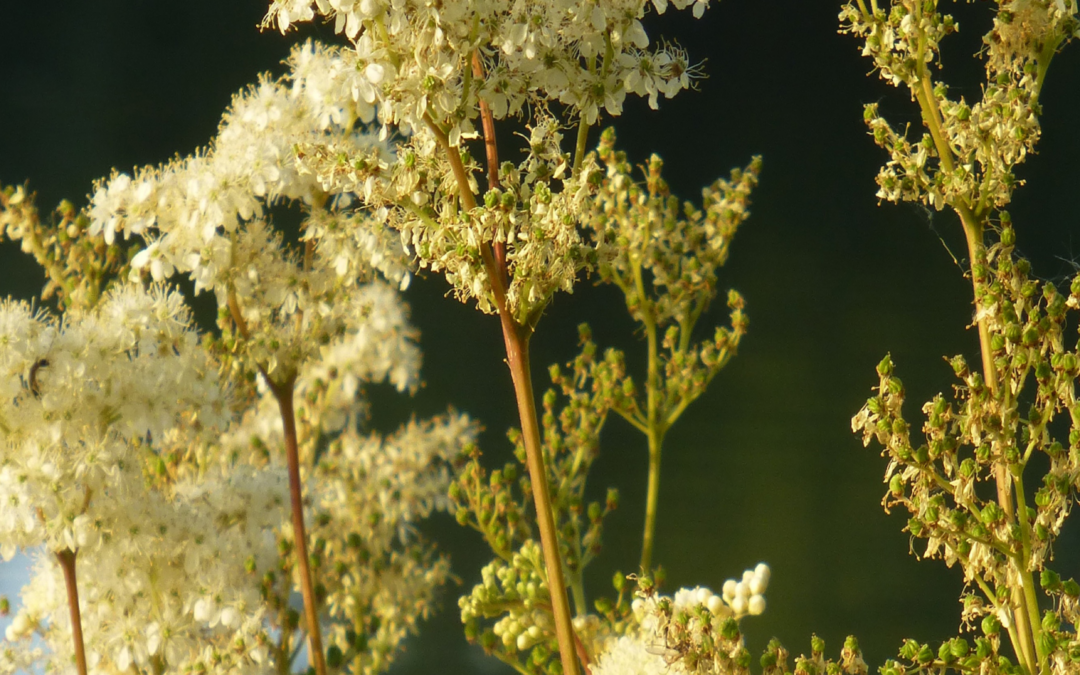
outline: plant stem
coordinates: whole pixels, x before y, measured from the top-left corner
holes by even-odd
[[[662,435],[654,424],[649,426],[648,433],[649,455],[649,465],[647,489],[646,511],[640,568],[643,573],[649,574],[654,546],[654,540],[659,491],[662,442]]]
[[[485,142],[485,149],[488,168],[488,183],[489,189],[496,189],[500,187],[499,174],[499,164],[494,122],[494,118],[489,105],[482,97],[478,96]],[[506,242],[495,241],[493,245],[494,257],[499,270],[504,270],[506,266]],[[485,75],[478,51],[472,54],[472,71],[475,77],[482,79]]]
[[[528,339],[505,308],[505,302],[501,302],[500,317],[507,350],[507,361],[510,368],[517,401],[530,478],[548,579],[548,583],[564,675],[578,675],[579,671],[570,612],[547,480],[546,469],[542,450],[532,385],[528,349]]]
[[[1022,556],[1017,567],[1017,573],[1020,578],[1027,611],[1027,618],[1030,623],[1030,637],[1038,663],[1039,673],[1045,669],[1047,655],[1043,651],[1041,643],[1041,635],[1042,627],[1039,619],[1037,598],[1035,594],[1034,581],[1029,570],[1029,565],[1031,557],[1031,530],[1028,518],[1021,465],[1014,474],[1015,486],[1015,492],[1017,500],[1017,516],[1020,524],[1022,548]]]
[[[975,274],[975,265],[985,254],[984,232],[983,223],[967,203],[960,201],[950,204],[960,217],[968,249],[969,263],[977,321],[984,381],[992,396],[997,397],[999,385],[994,365],[987,319],[982,315],[979,297],[979,283]],[[1029,571],[1018,566],[1017,571],[1022,583],[1021,588],[1011,587],[1011,604],[1020,642],[1013,645],[1018,658],[1025,660],[1029,672],[1036,673],[1036,641],[1034,631],[1038,630],[1037,607],[1028,606],[1034,598],[1034,593],[1027,594],[1026,588],[1033,585]],[[931,134],[943,169],[950,174],[953,170],[953,152],[942,131],[941,117],[929,75],[923,66],[919,87],[913,89],[921,110],[923,120]],[[1015,516],[1012,492],[1012,483],[1006,466],[1000,463],[996,468],[997,500],[1011,522]],[[1036,618],[1033,626],[1030,617],[1033,611]]]
[[[579,121],[575,146],[575,152],[573,161],[572,174],[576,176],[580,168],[584,156],[586,152],[588,134],[590,130],[590,126],[582,117]]]
[[[282,419],[288,470],[293,527],[296,550],[297,567],[300,577],[301,588],[309,637],[309,656],[317,675],[326,675],[326,662],[321,640],[321,633],[309,562],[304,521],[297,438],[293,400],[295,376],[291,376],[281,385],[267,378],[271,390],[278,403]]]
[[[481,253],[498,312],[517,402],[525,451],[547,573],[548,586],[564,675],[579,675],[569,604],[551,503],[536,411],[528,351],[530,328],[516,324],[506,299],[505,268],[499,269],[490,245],[484,242],[481,246]],[[468,211],[477,207],[459,151],[450,145],[447,136],[429,116],[426,121],[446,154],[457,183],[462,206]]]
[[[63,571],[67,593],[70,617],[72,628],[72,636],[77,672],[81,675],[87,675],[87,666],[81,622],[76,572],[76,561],[77,553],[69,549],[65,549],[54,553]]]
[[[648,438],[649,468],[647,487],[646,516],[643,535],[642,554],[640,564],[641,572],[646,574],[650,573],[654,542],[659,490],[659,476],[663,437],[666,431],[662,418],[662,405],[660,387],[660,372],[659,347],[656,322],[653,313],[653,306],[646,293],[640,261],[635,261],[633,269],[633,279],[637,297],[638,311],[646,332],[648,357],[646,384],[646,433]]]

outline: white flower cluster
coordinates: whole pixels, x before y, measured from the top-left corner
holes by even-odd
[[[336,31],[345,33],[354,43],[359,61],[354,71],[363,74],[369,84],[356,87],[357,96],[378,106],[379,121],[413,133],[427,128],[426,118],[452,120],[447,131],[452,146],[472,133],[480,99],[488,103],[496,120],[521,113],[531,102],[556,101],[571,108],[590,125],[596,123],[601,109],[619,116],[627,92],[648,97],[653,108],[660,93],[669,98],[689,86],[693,70],[682,50],[665,44],[650,50],[650,41],[640,21],[650,5],[661,14],[668,8],[668,0],[578,0],[454,1],[435,4],[421,0],[359,0],[274,0],[263,24],[276,23],[283,33],[296,22],[313,20],[316,14],[334,18]],[[671,3],[680,10],[692,5],[695,17],[701,17],[709,0],[675,0]],[[484,76],[474,76],[473,54],[486,63]]]
[[[237,259],[245,245],[264,251],[273,250],[273,238],[261,233],[258,227],[267,204],[281,198],[319,206],[336,195],[321,192],[313,178],[299,173],[295,163],[296,146],[332,138],[358,151],[371,149],[388,158],[388,150],[371,136],[352,132],[355,122],[371,120],[372,108],[350,94],[357,86],[353,59],[335,49],[309,42],[294,49],[289,61],[291,72],[278,82],[263,76],[258,84],[235,96],[216,137],[206,150],[159,167],[147,167],[130,175],[117,173],[97,185],[89,209],[91,234],[102,233],[110,244],[118,232],[146,237],[149,245],[132,260],[136,269],[148,269],[155,280],[169,278],[176,270],[191,274],[198,290],[216,291],[223,306],[223,285],[242,283],[252,262]],[[304,237],[321,245],[327,240],[328,268],[341,275],[366,271],[355,264],[362,260],[397,282],[407,279],[399,245],[377,226],[358,216],[333,212],[311,226]],[[269,268],[252,282],[264,285],[266,296],[296,303],[296,275]],[[252,223],[254,232],[245,232],[244,223]]]
[[[130,668],[159,671],[166,665],[176,673],[194,669],[210,672],[274,672],[270,634],[264,622],[264,606],[259,585],[261,574],[273,569],[278,560],[273,531],[287,514],[288,494],[282,472],[238,473],[202,483],[178,485],[176,497],[168,499],[156,492],[140,492],[97,513],[97,546],[80,546],[77,566],[84,639],[91,673],[125,672]],[[20,641],[37,632],[49,646],[48,663],[61,670],[73,659],[68,600],[60,569],[51,555],[40,555],[30,583],[23,589],[21,605],[6,633],[8,641]]]
[[[591,671],[591,675],[683,675],[687,672],[678,661],[671,662],[665,656],[667,650],[647,643],[637,636],[623,636],[614,641],[605,652],[599,656]]]
[[[297,163],[326,193],[355,193],[390,222],[422,265],[445,273],[461,300],[475,299],[481,311],[496,312],[503,302],[518,322],[527,325],[557,289],[570,291],[578,272],[592,266],[595,253],[581,238],[576,225],[588,199],[593,166],[582,160],[588,127],[597,123],[601,110],[619,116],[627,93],[647,97],[650,105],[690,87],[696,72],[681,49],[666,42],[652,47],[640,20],[649,8],[664,12],[669,3],[649,0],[472,2],[371,1],[275,0],[265,20],[283,30],[319,15],[335,18],[335,28],[353,40],[352,72],[361,75],[338,93],[357,104],[375,105],[383,140],[392,129],[404,135],[393,163],[376,147],[360,148],[348,138],[315,138],[298,146]],[[487,125],[511,117],[523,118],[528,128],[529,156],[521,165],[499,164],[494,153],[488,156],[488,192],[478,201],[477,166],[461,141],[478,137],[476,119],[483,114]],[[573,172],[556,123],[547,110],[556,103],[581,125]],[[677,9],[693,6],[695,16],[701,16],[708,1],[676,0]],[[503,257],[491,253],[505,248]]]
[[[9,560],[17,549],[46,545],[52,552],[94,543],[92,531],[98,505],[125,497],[125,491],[138,485],[136,448],[142,441],[159,437],[184,416],[209,430],[225,422],[228,410],[213,362],[204,354],[181,296],[156,286],[148,292],[134,286],[109,293],[95,311],[70,311],[61,321],[10,300],[0,303],[0,434],[4,446],[0,458],[0,499],[4,505],[0,521],[0,555]]]
[[[707,588],[701,587],[679,589],[671,598],[655,595],[644,595],[634,599],[632,607],[637,629],[608,642],[591,671],[595,675],[647,675],[701,673],[726,673],[732,661],[745,652],[736,622],[745,616],[761,614],[765,608],[764,594],[770,578],[770,568],[763,562],[753,569],[745,571],[741,580],[730,579],[725,582],[722,594],[717,595]]]
[[[134,667],[148,672],[269,673],[288,668],[301,636],[289,602],[296,589],[295,536],[288,516],[281,413],[265,388],[255,399],[232,398],[218,375],[242,376],[227,360],[223,370],[193,328],[183,298],[163,287],[121,280],[91,310],[76,306],[58,320],[9,300],[0,307],[1,430],[5,450],[0,462],[0,552],[45,548],[13,623],[1,672],[12,672],[27,662],[65,669],[74,653],[66,587],[54,553],[75,553],[88,663],[91,673],[119,673]],[[97,193],[95,226],[109,238],[120,232],[152,242],[133,262],[164,282],[178,270],[190,271],[200,289],[213,289],[226,317],[238,318],[248,335],[225,334],[224,351],[243,349],[267,375],[284,372],[294,388],[313,563],[330,659],[363,674],[384,671],[404,637],[432,608],[434,590],[449,578],[449,564],[414,532],[416,522],[447,505],[448,461],[476,436],[475,424],[461,414],[409,424],[388,438],[364,434],[363,386],[385,380],[400,390],[417,388],[421,355],[402,300],[390,284],[372,278],[377,271],[399,285],[407,278],[396,235],[386,236],[342,197],[324,210],[330,196],[297,183],[275,125],[300,113],[340,123],[332,105],[284,104],[315,97],[315,85],[293,88],[266,81],[235,102],[216,145],[207,153],[129,178],[117,175]],[[276,196],[306,197],[311,203],[303,253],[294,256],[257,212]],[[293,56],[309,66],[319,49],[306,47]],[[41,637],[49,650],[40,651],[32,637]],[[256,155],[240,159],[244,146]]]

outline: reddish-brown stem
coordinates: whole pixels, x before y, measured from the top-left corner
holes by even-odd
[[[300,478],[298,448],[293,399],[295,377],[291,377],[283,384],[277,384],[270,381],[270,388],[278,403],[282,419],[288,470],[293,529],[296,549],[295,553],[300,580],[309,640],[309,657],[317,675],[326,675],[326,662],[321,640],[321,633],[309,562],[303,513],[302,491]]]
[[[548,583],[564,675],[575,675],[579,673],[568,597],[566,589],[541,444],[532,385],[528,351],[528,338],[523,329],[516,324],[506,306],[505,299],[501,292],[496,294],[507,353],[507,362],[510,368],[517,401],[538,526],[548,577]],[[487,259],[494,263],[488,251]]]
[[[484,135],[486,156],[488,167],[488,174],[489,190],[500,187],[499,174],[499,164],[497,146],[493,116],[489,105],[484,99],[480,97],[479,104]],[[505,242],[496,241],[493,246],[495,261],[500,274],[505,275],[506,266],[506,246]],[[472,58],[472,67],[474,76],[479,79],[484,79],[484,72],[478,51],[474,52]],[[504,276],[502,280],[503,286],[507,284]]]
[[[532,386],[528,350],[530,328],[517,325],[507,302],[505,280],[506,268],[498,266],[491,246],[485,243],[481,247],[481,254],[489,279],[499,316],[516,397],[537,519],[548,578],[548,586],[564,675],[579,675],[580,671],[576,654],[575,639],[549,491]],[[427,122],[447,156],[458,184],[462,204],[467,209],[475,208],[476,204],[458,150],[450,145],[446,134],[428,117]]]
[[[499,188],[499,183],[498,171],[499,169],[498,156],[493,117],[489,104],[481,97],[479,103],[484,134],[486,155],[488,166],[488,174],[489,188]],[[485,74],[478,52],[474,52],[472,58],[472,69],[475,77],[482,80]]]
[[[583,666],[586,675],[591,675],[591,669],[589,656],[584,644],[578,635],[575,632],[574,636],[576,652]]]
[[[81,615],[79,605],[76,569],[76,553],[68,548],[54,553],[63,571],[66,586],[72,630],[72,637],[76,664],[79,675],[87,675],[87,667],[81,621]]]

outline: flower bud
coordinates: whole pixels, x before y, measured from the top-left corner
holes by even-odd
[[[927,643],[921,647],[915,659],[921,664],[925,665],[930,663],[933,661],[935,656],[933,651]]]
[[[327,649],[326,656],[326,664],[332,668],[339,668],[344,659],[344,655],[341,649],[336,645],[332,645]]]
[[[938,658],[945,663],[950,663],[956,659],[952,653],[950,642],[945,642],[940,645],[938,652]]]
[[[740,594],[741,595],[736,595],[730,603],[733,610],[737,615],[741,615],[745,614],[748,608],[747,597]]]
[[[759,594],[756,594],[751,596],[748,602],[748,610],[749,614],[756,616],[761,614],[765,611],[766,603],[765,597]]]
[[[1073,598],[1080,597],[1080,585],[1074,579],[1070,579],[1063,582],[1062,587],[1062,591],[1068,596]]]

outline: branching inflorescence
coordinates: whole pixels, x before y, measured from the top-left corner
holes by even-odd
[[[878,176],[879,198],[889,201],[918,201],[938,209],[950,208],[958,215],[968,243],[965,273],[972,281],[981,360],[975,367],[958,355],[949,362],[960,381],[953,397],[938,396],[924,406],[923,439],[911,439],[911,425],[903,416],[904,389],[888,356],[878,365],[879,391],[851,422],[866,444],[876,438],[888,459],[886,509],[902,505],[912,514],[906,530],[927,544],[923,555],[961,564],[969,589],[963,596],[965,625],[980,624],[983,635],[970,644],[963,636],[943,642],[936,652],[928,645],[908,640],[901,652],[902,662],[889,662],[882,672],[1069,673],[1080,663],[1076,607],[1080,586],[1049,569],[1053,545],[1080,486],[1080,413],[1074,396],[1078,365],[1075,340],[1067,339],[1069,310],[1079,307],[1080,278],[1066,292],[1030,277],[1030,263],[1014,254],[1016,232],[1006,207],[1019,184],[1014,168],[1033,152],[1039,136],[1040,95],[1053,55],[1080,30],[1075,1],[999,1],[991,30],[984,39],[986,79],[980,101],[949,98],[947,85],[934,80],[934,69],[940,66],[939,41],[959,28],[952,17],[938,12],[937,3],[899,0],[884,6],[859,0],[841,11],[842,29],[860,37],[880,76],[894,86],[907,88],[920,111],[924,128],[921,138],[911,139],[880,116],[876,105],[867,105],[864,116],[875,142],[891,154]],[[1011,645],[1012,657],[1002,650],[1002,631]]]

